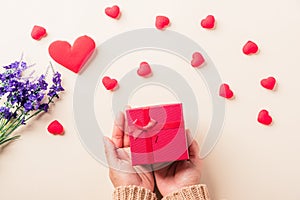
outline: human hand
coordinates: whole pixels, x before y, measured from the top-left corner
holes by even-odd
[[[189,147],[189,160],[183,161],[178,161],[174,162],[168,166],[158,170],[154,173],[155,175],[156,183],[159,190],[162,195],[165,196],[178,190],[184,187],[193,185],[200,184],[201,172],[201,168],[202,162],[200,159],[199,154],[200,152],[198,143],[194,139]],[[187,130],[187,136],[189,141],[193,140],[192,139],[191,134]]]
[[[118,117],[115,122],[113,131],[112,135],[112,139],[107,138],[109,137],[104,137],[104,141],[106,158],[108,162],[109,166],[109,175],[114,187],[123,186],[134,185],[143,187],[148,189],[153,192],[154,188],[154,179],[152,169],[148,170],[146,166],[132,166],[131,161],[129,146],[130,146],[130,142],[128,134],[124,132],[125,117],[123,113],[120,113]]]

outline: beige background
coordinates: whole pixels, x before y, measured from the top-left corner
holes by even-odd
[[[0,53],[0,62],[2,66],[19,58],[23,51],[29,63],[37,63],[37,66],[47,66],[50,60],[47,50],[48,46],[53,40],[61,39],[73,42],[78,36],[86,34],[94,38],[98,45],[114,35],[130,30],[147,27],[153,27],[155,16],[160,13],[170,17],[172,25],[169,29],[184,34],[199,43],[213,60],[223,80],[231,85],[236,95],[235,100],[226,102],[226,119],[222,136],[214,149],[204,162],[203,183],[207,184],[214,200],[284,199],[295,200],[300,199],[300,158],[299,154],[300,148],[299,124],[300,106],[299,86],[300,6],[299,0],[275,1],[262,1],[258,0],[246,1],[230,0],[224,1],[196,0],[186,1],[162,0],[142,1],[138,0],[118,1],[108,1],[53,0],[49,1],[33,0],[0,0]],[[73,92],[76,75],[56,64],[55,65],[63,74],[66,91],[50,113],[44,115],[21,130],[22,138],[1,151],[0,156],[0,200],[9,200],[29,199],[36,200],[70,199],[74,200],[91,199],[109,199],[113,188],[108,177],[108,170],[92,158],[82,146],[75,130],[72,107]],[[146,60],[176,67],[181,65],[181,61],[158,52],[143,52],[127,56],[113,65],[109,74],[118,78],[125,72],[142,60]],[[202,122],[198,131],[205,134],[208,128],[212,113],[208,95],[201,80],[191,77],[191,84],[194,89],[202,91],[199,95]],[[104,109],[97,119],[109,136],[112,122],[110,110],[104,110],[110,95],[106,92],[94,96],[100,100],[97,109]],[[173,101],[174,97],[169,93],[156,98],[149,98],[148,91],[154,88],[145,88],[134,95],[131,100],[131,105],[137,105],[162,101]],[[49,135],[45,129],[52,119],[57,119],[65,125],[66,132],[63,137]],[[249,39],[256,41],[262,51],[257,55],[249,57],[241,53],[242,45]],[[259,86],[259,80],[269,75],[274,75],[278,80],[278,87],[276,92],[267,91]],[[263,108],[269,109],[275,123],[269,127],[256,123],[257,112]],[[117,4],[122,8],[122,18],[118,21],[111,20],[103,14],[105,6]],[[216,15],[217,29],[212,31],[203,30],[199,24],[200,20],[208,14]],[[47,28],[48,36],[39,42],[32,40],[29,33],[34,25],[41,25]],[[183,76],[194,76],[187,71],[182,71]],[[126,66],[121,69],[116,68],[121,65]],[[107,119],[101,121],[101,116]],[[103,89],[99,84],[99,91]]]

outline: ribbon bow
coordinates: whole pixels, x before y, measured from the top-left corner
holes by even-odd
[[[164,123],[159,125],[159,123],[155,120],[151,118],[147,125],[143,126],[137,124],[137,119],[132,122],[133,126],[130,126],[129,131],[135,139],[139,137],[142,133],[147,132],[151,132],[163,130],[178,128],[180,127],[182,122],[181,121],[169,122]]]
[[[150,120],[147,125],[143,126],[137,124],[138,120],[137,119],[133,121],[133,125],[135,125],[131,127],[132,134],[135,139],[140,136],[143,132],[147,132],[153,128],[157,123],[157,121],[151,118],[150,119]]]

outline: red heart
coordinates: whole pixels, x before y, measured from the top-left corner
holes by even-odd
[[[258,115],[258,118],[257,119],[259,123],[266,125],[270,125],[272,122],[272,117],[270,116],[268,111],[266,110],[261,110]]]
[[[142,62],[141,64],[140,62],[140,67],[138,68],[137,73],[139,76],[146,77],[150,75],[151,75],[152,71],[150,65],[146,62]]]
[[[233,92],[230,88],[228,84],[224,83],[225,84],[221,84],[219,91],[219,95],[223,97],[228,99],[232,98],[234,94],[233,93]]]
[[[103,76],[102,82],[104,86],[107,90],[111,90],[111,91],[115,89],[118,85],[118,81],[115,79],[111,79],[110,77],[106,76],[104,78]]]
[[[273,90],[276,83],[276,79],[273,77],[269,77],[265,79],[260,80],[262,81],[260,82],[263,87],[270,90]]]
[[[249,41],[243,46],[243,53],[247,55],[254,54],[258,52],[258,48],[257,44],[253,43],[255,42]]]
[[[201,26],[204,28],[209,29],[213,29],[215,25],[215,19],[213,15],[208,15],[205,19],[201,20]]]
[[[194,54],[193,52],[191,64],[193,67],[198,67],[202,65],[205,61],[205,60],[201,53],[199,52],[195,52]]]
[[[168,26],[169,26],[170,22],[169,18],[165,16],[157,16],[156,19],[155,25],[157,29],[162,30]]]
[[[115,5],[111,7],[107,7],[105,10],[106,15],[112,18],[117,19],[120,17],[120,8],[116,5]]]
[[[47,35],[46,29],[43,27],[35,25],[32,30],[31,35],[32,38],[36,40],[39,40]]]
[[[94,51],[95,49],[95,43],[93,39],[87,36],[82,36],[78,38],[77,38],[72,47],[68,42],[64,41],[56,41],[50,44],[49,48],[48,49],[50,56],[58,63],[62,65],[68,69],[76,73],[78,73],[87,61]]]
[[[62,125],[56,120],[55,120],[49,124],[47,129],[49,133],[53,134],[54,135],[62,135],[64,133],[64,129]]]

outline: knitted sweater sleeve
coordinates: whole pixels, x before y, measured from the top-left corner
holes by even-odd
[[[199,185],[195,185],[183,188],[164,197],[162,200],[209,200],[209,194],[206,185],[200,184]]]
[[[115,188],[113,195],[113,200],[157,200],[156,194],[145,188],[133,185],[129,185],[131,186],[122,186]]]

